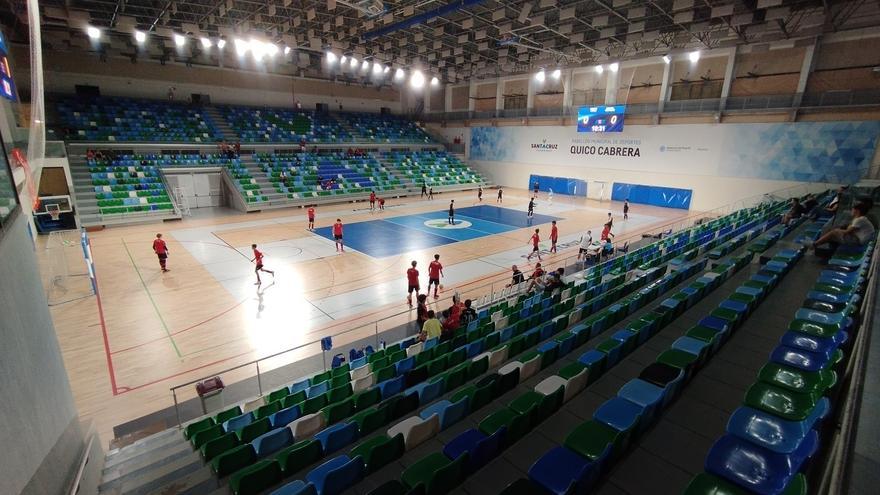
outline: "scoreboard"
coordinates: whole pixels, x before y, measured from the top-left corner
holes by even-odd
[[[625,105],[616,105],[614,106],[584,106],[579,108],[577,120],[577,132],[622,132],[624,124]]]
[[[0,35],[0,96],[4,97],[15,102],[16,98],[15,88],[7,58],[7,49],[5,40],[1,32]]]

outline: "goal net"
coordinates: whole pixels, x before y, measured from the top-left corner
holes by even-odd
[[[45,248],[46,259],[48,263],[47,298],[50,306],[61,304],[93,295],[94,291],[83,243],[85,239],[81,233],[75,230],[55,231],[49,233]]]

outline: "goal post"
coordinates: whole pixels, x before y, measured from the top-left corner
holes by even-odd
[[[74,230],[55,231],[50,232],[45,246],[46,256],[49,265],[47,285],[47,299],[50,306],[61,304],[93,295],[96,288],[93,265],[91,259],[91,252],[87,233],[84,229],[80,231]]]

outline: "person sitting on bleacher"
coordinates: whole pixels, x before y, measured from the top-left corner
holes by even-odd
[[[837,245],[846,245],[861,246],[866,244],[875,236],[875,228],[865,215],[866,215],[871,206],[867,203],[862,201],[852,206],[852,212],[853,218],[849,225],[835,228],[824,234],[811,244],[813,247],[827,243],[831,243]]]
[[[804,205],[801,204],[798,198],[792,198],[791,207],[789,211],[783,215],[782,222],[787,225],[790,221],[800,218],[806,211]]]
[[[508,287],[517,285],[525,281],[523,274],[516,265],[512,265],[512,279],[511,284],[508,284]]]
[[[841,186],[838,190],[836,194],[829,204],[825,207],[825,211],[833,214],[837,212],[839,205],[843,195],[847,188],[846,186]]]

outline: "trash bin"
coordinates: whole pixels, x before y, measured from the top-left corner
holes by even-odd
[[[223,395],[222,393],[225,387],[222,381],[219,377],[213,377],[196,384],[196,390],[200,398],[202,409],[204,414],[208,414],[212,412],[221,410],[224,406]]]

